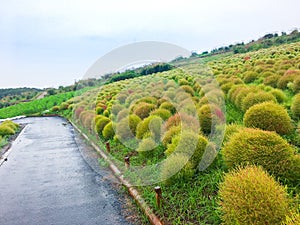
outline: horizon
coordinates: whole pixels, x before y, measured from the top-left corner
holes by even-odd
[[[80,80],[95,61],[112,50],[125,45],[145,41],[156,41],[169,43],[177,45],[190,51],[202,52],[240,42],[249,42],[270,33],[290,32],[298,27],[300,16],[297,10],[300,6],[300,2],[289,0],[275,3],[269,0],[262,2],[255,0],[248,4],[235,0],[225,2],[216,0],[209,2],[202,3],[195,0],[179,1],[153,1],[145,7],[144,1],[130,0],[126,2],[115,0],[111,2],[93,1],[87,4],[80,0],[70,3],[57,1],[43,2],[32,0],[26,0],[21,3],[15,0],[8,2],[2,3],[0,19],[0,46],[2,50],[0,56],[2,72],[0,88],[32,87],[37,88],[47,88],[70,85],[76,80]]]

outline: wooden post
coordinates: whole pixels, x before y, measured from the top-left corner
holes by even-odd
[[[130,167],[130,159],[127,155],[125,158],[124,156],[125,165],[127,169]]]
[[[156,195],[156,199],[157,207],[160,208],[161,208],[162,194],[162,192],[161,187],[157,186],[155,188]]]
[[[106,142],[106,148],[108,153],[110,153],[110,143],[108,142]]]

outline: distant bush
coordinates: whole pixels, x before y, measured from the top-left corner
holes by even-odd
[[[0,136],[3,136],[14,135],[15,133],[14,129],[13,129],[10,127],[6,125],[0,125]]]
[[[151,157],[153,154],[154,149],[158,146],[157,145],[155,141],[150,137],[143,139],[139,144],[137,151],[142,157]]]
[[[102,116],[98,115],[97,117],[96,115],[95,122],[95,128],[96,132],[100,135],[102,135],[102,132],[104,128],[110,121],[110,119],[104,116]]]
[[[195,93],[194,92],[193,88],[191,86],[187,85],[182,85],[180,88],[184,90],[184,91],[192,96],[194,96]]]
[[[176,112],[176,108],[175,107],[172,103],[168,102],[163,102],[160,106],[159,108],[163,109],[167,109],[169,111],[173,114]]]
[[[250,93],[243,99],[242,104],[242,110],[245,112],[252,106],[259,103],[271,101],[276,103],[277,101],[275,97],[270,93],[264,92],[259,92],[255,93]]]
[[[274,131],[281,135],[283,135],[291,133],[293,129],[292,121],[285,108],[275,103],[271,102],[265,102],[263,103],[257,104],[253,106],[248,109],[244,116],[244,123],[246,127],[251,127],[258,128],[263,130]]]
[[[215,122],[225,119],[224,118],[224,116],[221,110],[216,105],[210,104],[205,104],[207,105],[203,105],[198,111],[199,120],[200,124],[201,131],[206,134],[210,134],[212,129],[215,124],[212,123]]]
[[[155,136],[156,140],[159,140],[160,138],[162,126],[162,122],[163,122],[161,118],[157,116],[149,116],[149,117],[145,119],[141,122],[138,125],[136,129],[136,137],[140,139],[143,139],[143,136],[148,132],[150,132]]]
[[[157,109],[151,112],[151,115],[155,115],[160,117],[164,120],[166,120],[173,115],[171,113],[169,110],[161,108],[160,108],[158,109]]]
[[[293,86],[293,91],[296,93],[298,93],[300,90],[300,75],[294,79]]]
[[[162,166],[161,173],[161,179],[168,185],[169,185],[182,181],[186,181],[190,180],[193,176],[195,172],[190,162],[189,163],[189,158],[187,155],[183,154],[173,154],[167,158],[164,162]]]
[[[70,105],[66,102],[62,102],[60,106],[59,105],[60,110],[67,110],[69,106]]]
[[[193,132],[189,131],[183,131],[182,133],[177,135],[172,138],[172,142],[168,146],[165,152],[166,155],[169,156],[172,154],[184,154],[190,157],[189,161],[190,161],[193,168],[196,168],[201,160],[202,157],[205,151],[206,145],[207,147],[208,142],[206,138]]]
[[[268,174],[261,168],[253,166],[250,166],[243,169],[236,170],[225,175],[224,181],[219,186],[219,193],[222,216],[221,216],[224,223],[225,224],[281,224],[289,213],[289,207],[290,201],[284,187],[279,184]]]
[[[226,166],[230,168],[234,168],[239,166],[252,165],[257,165],[261,166],[271,174],[283,181],[287,183],[293,183],[300,179],[300,172],[293,177],[290,176],[290,171],[295,168],[293,165],[295,151],[287,142],[277,134],[273,132],[268,131],[264,131],[256,129],[245,128],[234,134],[226,144],[222,150],[222,153]]]
[[[244,74],[244,79],[243,79],[245,83],[250,83],[257,79],[258,77],[258,73],[251,71],[249,71]]]
[[[102,135],[106,140],[111,139],[113,138],[115,134],[113,126],[113,124],[114,123],[110,122],[103,128]]]
[[[275,88],[277,87],[277,83],[280,78],[280,76],[278,75],[274,75],[266,77],[265,78],[263,82],[264,85],[267,85]]]
[[[276,99],[278,103],[282,103],[287,100],[287,97],[283,91],[279,89],[274,89],[269,92],[276,98]]]
[[[138,104],[134,109],[134,114],[135,114],[141,118],[142,119],[146,118],[151,114],[149,113],[155,109],[155,105],[144,102],[142,102]]]
[[[178,83],[180,86],[187,85],[189,85],[189,82],[185,79],[183,78],[179,80]]]
[[[118,139],[121,140],[127,140],[135,137],[136,133],[136,129],[139,123],[140,123],[143,121],[136,115],[133,114],[128,117],[123,118],[121,121],[117,122],[116,127],[116,134]]]
[[[165,147],[167,147],[167,145],[171,143],[173,137],[181,133],[181,128],[182,130],[181,126],[172,126],[174,127],[170,127],[169,130],[167,130],[164,134],[163,139],[162,137],[162,142]]]
[[[278,80],[277,87],[281,89],[286,89],[288,85],[288,83],[293,82],[296,77],[300,76],[300,71],[298,70],[289,70]]]
[[[295,118],[300,119],[300,94],[299,94],[295,95],[295,96],[292,103],[291,110],[292,113]]]

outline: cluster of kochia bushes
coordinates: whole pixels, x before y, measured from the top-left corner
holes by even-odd
[[[210,164],[217,153],[215,144],[210,140],[210,133],[218,131],[218,126],[225,120],[221,106],[222,98],[226,98],[237,106],[244,115],[243,124],[227,126],[221,154],[225,173],[224,180],[220,185],[219,197],[223,222],[227,224],[252,224],[260,220],[262,224],[278,224],[299,221],[299,215],[294,207],[295,202],[287,192],[283,185],[299,194],[300,164],[299,149],[287,142],[289,136],[296,134],[294,125],[299,121],[299,111],[300,99],[299,94],[291,98],[295,91],[291,89],[282,90],[276,86],[272,87],[265,84],[256,85],[260,78],[254,79],[252,73],[246,73],[247,79],[237,73],[233,74],[218,74],[217,78],[222,91],[217,88],[212,80],[206,81],[186,74],[179,70],[175,70],[145,78],[140,78],[113,83],[105,86],[100,90],[96,102],[84,100],[85,103],[75,108],[74,114],[78,121],[89,130],[106,140],[128,143],[137,140],[133,150],[147,162],[158,148],[165,151],[160,160],[167,159],[161,168],[160,174],[166,185],[172,185],[178,182],[191,182],[197,176],[198,166],[202,163]],[[273,61],[263,62],[257,64],[268,63],[270,69]],[[243,69],[248,65],[244,63],[238,66]],[[246,194],[247,200],[243,200]]]
[[[1,147],[6,144],[7,138],[10,136],[15,134],[19,129],[20,125],[9,120],[6,120],[0,124],[0,147]]]

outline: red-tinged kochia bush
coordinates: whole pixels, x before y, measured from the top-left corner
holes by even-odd
[[[239,169],[231,172],[225,175],[224,180],[219,186],[219,190],[218,194],[220,198],[220,203],[222,215],[221,216],[223,223],[228,225],[237,224],[280,224],[285,221],[286,217],[289,213],[290,207],[290,201],[284,187],[275,181],[273,177],[272,177],[261,168],[254,166],[247,166],[249,167]]]

